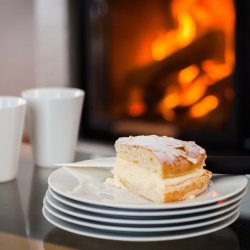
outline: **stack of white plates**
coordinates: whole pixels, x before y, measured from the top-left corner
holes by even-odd
[[[214,174],[208,188],[208,190],[194,199],[180,202],[176,202],[165,204],[156,204],[135,195],[127,191],[112,187],[108,185],[104,184],[106,178],[111,176],[110,170],[97,168],[59,168],[50,175],[48,181],[49,187],[44,199],[43,214],[48,221],[59,228],[81,235],[106,239],[130,241],[149,241],[172,240],[193,237],[213,232],[221,229],[233,223],[238,217],[240,213],[240,205],[245,194],[248,180],[245,176],[219,175]]]

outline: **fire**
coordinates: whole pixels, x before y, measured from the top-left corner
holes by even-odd
[[[173,121],[176,116],[175,109],[178,107],[187,107],[189,111],[188,114],[191,118],[198,118],[206,115],[217,108],[220,102],[216,95],[207,95],[208,87],[217,83],[230,75],[233,70],[235,61],[234,48],[234,31],[235,17],[233,1],[227,0],[216,0],[212,1],[202,0],[189,0],[183,1],[173,0],[171,3],[171,12],[174,24],[172,28],[158,34],[157,38],[153,41],[151,50],[152,60],[157,61],[165,60],[168,56],[172,55],[177,51],[187,46],[200,37],[208,32],[215,31],[223,31],[224,37],[224,50],[220,51],[220,55],[211,55],[211,58],[206,58],[198,64],[192,64],[180,70],[177,74],[177,83],[175,89],[167,85],[165,95],[159,104],[159,108],[164,118],[169,121]],[[229,99],[233,97],[232,89],[225,91],[226,98]],[[223,6],[223,11],[221,11],[221,6]],[[192,57],[189,61],[192,62]]]
[[[196,118],[201,117],[206,115],[213,110],[218,106],[219,102],[218,98],[216,96],[210,95],[211,96],[206,96],[206,97],[196,104],[192,106],[189,112],[191,117]]]
[[[227,76],[231,73],[233,69],[232,70],[232,65],[228,64],[218,64],[218,62],[211,60],[205,60],[202,64],[202,68],[205,73],[206,71],[206,73],[211,79],[212,80],[216,81],[222,79],[222,78]]]
[[[166,95],[166,96],[162,101],[162,106],[164,107],[168,107],[166,108],[170,109],[174,108],[179,105],[179,97],[177,92],[174,92],[168,95]]]
[[[180,95],[180,100],[181,98],[180,105],[183,106],[189,106],[197,102],[205,93],[207,88],[205,84],[203,84],[203,78],[198,78],[194,83],[189,86],[189,88],[183,91],[182,92]]]
[[[177,36],[176,34],[177,41],[176,41],[179,45],[179,47],[183,47],[189,44],[193,41],[196,36],[196,26],[195,22],[192,17],[188,12],[182,12],[178,14],[178,25],[179,27],[177,31]]]
[[[184,87],[188,85],[197,77],[200,72],[199,67],[196,65],[192,65],[186,68],[181,70],[178,75],[178,78],[180,85]]]
[[[153,43],[152,46],[152,57],[155,61],[159,61],[163,59],[179,49],[187,45],[192,42],[195,37],[196,33],[196,28],[195,23],[191,16],[186,12],[182,12],[184,13],[180,13],[179,12],[177,24],[178,22],[178,28],[177,30],[169,31],[159,35]]]
[[[140,101],[136,102],[130,105],[129,110],[129,114],[133,117],[137,117],[143,114],[144,113],[146,108],[144,103],[142,102],[138,102]]]
[[[143,94],[141,90],[135,87],[131,93],[130,100],[130,104],[128,112],[132,117],[137,117],[143,114],[146,110],[146,106],[144,102],[143,101]]]

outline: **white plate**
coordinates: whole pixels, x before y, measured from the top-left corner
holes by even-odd
[[[239,212],[228,218],[223,221],[215,223],[211,225],[206,226],[193,229],[182,230],[180,231],[176,231],[165,233],[167,232],[151,235],[140,235],[123,233],[119,233],[111,231],[106,231],[95,229],[74,224],[57,218],[51,214],[43,207],[43,214],[46,219],[53,225],[62,229],[76,234],[97,238],[113,240],[127,241],[146,242],[153,241],[174,240],[188,238],[202,235],[217,231],[221,229],[226,227],[234,222],[239,216]]]
[[[175,216],[173,217],[169,216],[163,217],[150,217],[146,218],[136,217],[131,218],[127,217],[128,218],[116,217],[108,215],[103,216],[97,213],[93,213],[77,209],[64,204],[56,200],[47,193],[44,200],[44,203],[47,203],[59,211],[69,215],[84,219],[90,220],[94,222],[100,222],[109,224],[113,224],[134,225],[132,226],[139,225],[153,225],[157,226],[165,224],[173,224],[191,222],[210,218],[218,216],[226,213],[233,210],[234,208],[239,207],[241,200],[235,204],[225,207],[217,209],[211,212],[203,212],[196,215]]]
[[[71,167],[78,168],[84,168],[88,167],[99,168],[106,168],[110,169],[113,168],[115,162],[115,158],[117,157],[102,157],[104,158],[99,158],[86,160],[72,163],[61,163],[55,164],[55,166],[60,167],[68,167],[73,168]]]
[[[110,171],[106,169],[90,168],[60,168],[51,173],[48,179],[49,187],[58,193],[66,197],[74,200],[91,204],[117,208],[136,209],[169,209],[184,208],[209,204],[227,199],[237,194],[246,188],[248,180],[245,176],[221,175],[213,175],[211,185],[209,185],[208,190],[203,193],[192,200],[187,200],[180,202],[175,202],[164,204],[156,204],[151,202],[128,191],[113,187],[105,184],[106,178],[111,176]]]
[[[155,210],[142,210],[120,209],[102,206],[97,206],[73,200],[69,198],[63,196],[57,193],[50,188],[48,188],[48,193],[55,199],[62,203],[72,207],[86,211],[97,213],[110,215],[125,216],[137,217],[156,216],[165,216],[182,215],[186,214],[202,212],[220,208],[234,203],[242,199],[248,190],[246,189],[232,197],[222,201],[218,203],[213,203],[210,205],[200,206],[189,208],[179,209],[175,209]]]
[[[235,208],[229,212],[219,216],[213,217],[212,219],[202,220],[198,222],[194,223],[174,224],[167,224],[159,226],[150,226],[148,227],[143,225],[142,227],[136,225],[135,227],[130,226],[126,226],[118,224],[119,225],[111,225],[103,223],[98,223],[68,215],[59,211],[51,206],[45,201],[44,206],[47,211],[54,216],[62,220],[75,224],[95,229],[122,232],[133,233],[131,232],[142,233],[146,233],[165,232],[183,230],[201,227],[213,224],[224,220],[239,212],[239,206]]]

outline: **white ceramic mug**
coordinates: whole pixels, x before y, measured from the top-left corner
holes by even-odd
[[[17,175],[19,164],[20,148],[22,140],[23,133],[25,112],[26,106],[26,102],[23,98],[11,96],[0,96],[0,157],[0,182],[5,182],[14,179]]]
[[[37,88],[26,90],[22,92],[22,97],[26,99],[27,103],[27,116],[28,126],[34,159],[36,165],[46,167],[54,167],[54,164],[65,162],[73,162],[74,160],[78,138],[80,121],[81,117],[83,103],[85,92],[77,88],[57,87],[52,87],[48,88]]]

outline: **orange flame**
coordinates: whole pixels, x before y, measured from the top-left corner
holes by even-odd
[[[232,66],[229,64],[218,64],[218,62],[211,60],[205,60],[204,62],[203,60],[202,67],[203,71],[212,79],[211,84],[214,82],[219,80],[223,78],[224,77],[228,76],[232,71]]]
[[[219,98],[213,95],[206,96],[206,92],[209,86],[228,76],[232,73],[235,61],[234,48],[234,36],[235,14],[233,1],[223,0],[205,1],[207,0],[188,0],[184,1],[173,0],[171,3],[171,12],[175,25],[175,29],[163,31],[153,42],[151,54],[153,60],[158,61],[162,60],[180,49],[188,45],[198,37],[212,30],[220,30],[224,32],[225,43],[224,50],[221,51],[221,55],[211,55],[211,59],[206,59],[198,65],[191,65],[179,71],[177,87],[174,90],[167,87],[166,93],[160,104],[160,109],[165,120],[173,120],[175,117],[174,109],[179,106],[190,107],[189,115],[193,118],[203,117],[219,106]],[[225,90],[225,98],[232,99],[233,95],[231,87],[229,92]],[[221,6],[223,6],[224,11],[221,11]]]
[[[181,86],[184,87],[188,85],[197,77],[199,73],[199,69],[197,65],[192,65],[186,68],[181,70],[178,74],[178,79]]]
[[[155,61],[159,61],[163,59],[179,49],[191,43],[194,39],[196,35],[196,28],[194,20],[192,18],[189,13],[185,12],[178,14],[178,18],[177,24],[178,22],[178,26],[177,30],[172,31],[168,31],[164,33],[159,35],[153,43],[152,46],[152,57]]]
[[[141,90],[142,89],[136,88],[135,87],[131,93],[130,99],[130,103],[128,113],[133,117],[137,117],[145,113],[146,109],[146,105],[143,101],[143,94]]]
[[[198,118],[206,115],[213,110],[218,106],[219,102],[218,98],[216,96],[210,95],[211,96],[207,96],[199,102],[191,107],[190,112],[189,112],[191,117],[196,118]]]

